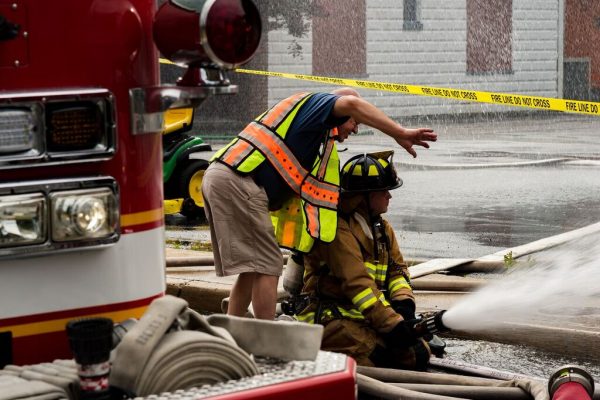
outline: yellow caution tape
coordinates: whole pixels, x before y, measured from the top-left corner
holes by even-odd
[[[234,70],[239,73],[262,75],[301,80],[337,85],[371,89],[425,96],[447,98],[472,102],[480,102],[520,107],[576,113],[600,116],[599,103],[593,102],[511,94],[435,87],[411,85],[341,78],[324,77],[307,75],[243,69]]]
[[[448,88],[423,86],[362,80],[342,78],[326,77],[298,74],[242,69],[237,68],[235,72],[248,74],[261,75],[329,84],[387,91],[407,94],[454,99],[471,102],[479,102],[518,107],[566,112],[600,116],[600,103],[584,101],[501,93],[468,90]],[[161,58],[160,62],[166,64],[174,64],[170,61]]]

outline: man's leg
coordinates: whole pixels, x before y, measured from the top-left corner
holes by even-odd
[[[254,282],[252,286],[252,304],[255,316],[258,319],[273,320],[275,316],[277,297],[278,276],[255,273]]]
[[[358,365],[365,366],[376,366],[369,358],[376,346],[376,342],[377,338],[375,330],[370,327],[365,321],[356,321],[344,319],[335,319],[326,323],[323,334],[321,346],[322,350],[345,354],[352,357],[356,360]]]
[[[240,273],[237,279],[233,286],[230,294],[227,313],[228,315],[244,317],[245,316],[252,297],[255,278],[256,273],[248,272],[248,273]]]
[[[224,165],[214,163],[206,170],[203,182],[203,193],[208,204],[211,238],[215,260],[215,269],[218,276],[239,275],[232,289],[227,312],[229,315],[244,316],[251,300],[257,318],[272,320],[275,316],[278,276],[282,273],[283,257],[275,238],[268,208],[268,200],[265,190],[256,184],[251,177],[237,174]]]

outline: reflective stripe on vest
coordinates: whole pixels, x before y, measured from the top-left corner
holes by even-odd
[[[280,137],[285,138],[290,124],[295,116],[295,111],[310,97],[309,93],[299,93],[288,98],[278,103],[269,110],[259,116],[255,120],[271,127]],[[239,172],[248,173],[252,171],[265,160],[265,157],[251,146],[249,151],[247,150],[248,142],[244,146],[237,136],[226,146],[215,153],[210,161],[218,159],[231,166]],[[237,146],[244,147],[244,150],[237,150]],[[240,157],[241,151],[245,151],[244,156]]]
[[[247,158],[254,149],[248,142],[239,141],[238,145],[227,148],[222,157],[222,159],[225,163],[230,165],[236,168],[241,162]]]
[[[339,197],[339,187],[328,183],[319,181],[306,170],[302,166],[280,137],[267,128],[253,121],[239,135],[240,138],[245,140],[261,151],[262,154],[267,158],[293,191],[306,201],[316,206],[337,209]],[[234,166],[240,160],[233,159]]]
[[[258,120],[267,126],[272,128],[272,129],[276,130],[283,121],[287,118],[289,114],[300,101],[307,97],[310,93],[298,93],[287,98],[278,103],[268,111],[264,114],[260,116]]]

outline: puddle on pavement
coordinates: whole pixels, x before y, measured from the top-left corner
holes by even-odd
[[[456,339],[445,339],[447,344],[446,351],[446,358],[496,369],[547,379],[557,369],[566,364],[573,364],[581,367],[593,376],[596,382],[600,382],[600,366],[591,361],[565,357],[541,351],[524,346],[504,344],[491,342]]]

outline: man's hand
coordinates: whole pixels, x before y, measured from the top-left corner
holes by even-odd
[[[410,154],[414,157],[418,156],[416,152],[413,148],[415,145],[424,147],[429,149],[429,143],[426,142],[430,141],[433,142],[437,140],[437,135],[432,129],[428,128],[422,128],[410,129],[404,128],[404,132],[401,137],[395,139],[397,143],[401,146]]]

